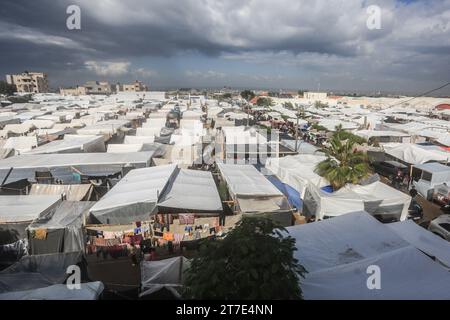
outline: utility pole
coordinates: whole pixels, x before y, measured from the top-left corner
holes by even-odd
[[[296,104],[297,108],[297,112],[296,114],[297,118],[295,132],[295,152],[298,152],[298,147],[299,129],[299,119],[300,117],[304,118],[304,107],[305,106]]]

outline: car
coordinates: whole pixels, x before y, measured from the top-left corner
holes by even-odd
[[[428,230],[432,232],[445,240],[450,241],[450,214],[444,214],[431,221]]]
[[[393,178],[399,174],[399,171],[401,177],[405,176],[408,172],[408,167],[403,164],[399,162],[395,161],[382,161],[378,162],[373,162],[372,165],[375,171],[375,172],[392,180]]]

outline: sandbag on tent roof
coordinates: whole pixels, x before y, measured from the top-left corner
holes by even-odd
[[[26,233],[25,229],[36,219],[42,215],[46,214],[55,208],[61,201],[61,197],[57,196],[32,196],[28,195],[24,196],[0,196],[0,244],[5,244],[12,243],[21,239],[26,238]]]
[[[288,232],[296,241],[296,250],[294,255],[308,271],[304,279],[299,280],[305,299],[449,299],[450,295],[448,288],[450,281],[450,275],[446,269],[434,261],[365,212],[356,212],[342,216],[310,224],[300,225],[287,228]],[[367,285],[368,274],[366,269],[371,265],[376,265],[380,267],[382,272],[381,281],[382,290],[368,290]]]
[[[29,195],[55,195],[62,196],[64,195],[66,200],[71,201],[77,201],[88,200],[90,193],[93,188],[92,184],[78,184],[68,185],[38,184],[32,184]]]
[[[288,156],[281,158],[268,158],[264,167],[277,176],[282,182],[287,184],[295,189],[300,193],[300,197],[304,199],[305,192],[308,185],[311,184],[317,187],[321,188],[329,185],[330,183],[324,178],[315,173],[315,168],[317,164],[326,159],[326,156],[316,155],[298,155],[294,156]]]
[[[43,254],[65,252],[84,251],[85,247],[85,237],[82,228],[87,218],[89,209],[94,205],[94,202],[68,201],[63,201],[54,211],[40,217],[28,226],[28,235],[30,254]],[[42,229],[46,230],[46,235],[45,239],[39,239],[34,236],[35,232]]]
[[[87,153],[94,152],[102,152],[106,151],[104,140],[104,136],[86,135],[68,135],[66,134],[63,140],[56,140],[44,145],[38,147],[26,153],[29,154],[39,154],[62,153],[78,153],[83,152]]]
[[[450,268],[450,243],[429,231],[421,227],[411,220],[406,220],[406,221],[387,224],[388,227],[400,237],[421,251],[434,258],[448,268]]]
[[[99,201],[90,210],[91,215],[104,224],[125,224],[143,220],[148,220],[150,215],[155,211],[159,197],[164,191],[169,181],[175,173],[176,165],[167,165],[165,166],[151,167],[147,168],[132,170],[124,177]]]
[[[189,260],[184,257],[180,256],[172,258],[158,261],[145,261],[141,262],[141,290],[140,297],[152,294],[164,288],[166,288],[173,293],[176,297],[180,297],[180,295],[176,290],[177,288],[181,288],[183,280],[183,273],[189,266]]]
[[[222,203],[213,178],[210,172],[195,170],[181,169],[173,180],[170,181],[168,186],[158,202],[158,206],[159,212],[178,212],[213,213],[222,212]]]
[[[319,220],[325,217],[331,217],[343,215],[352,212],[364,210],[375,216],[379,216],[384,219],[396,219],[402,221],[406,219],[408,214],[408,210],[411,200],[410,196],[401,192],[378,181],[365,185],[348,185],[336,192],[330,194],[322,191],[313,185],[308,185],[305,194],[303,207],[305,215],[315,215]]]
[[[98,282],[81,283],[79,289],[72,290],[68,288],[66,284],[58,284],[46,287],[23,291],[19,291],[0,294],[0,300],[97,300],[104,290],[104,286],[102,282],[96,281]]]

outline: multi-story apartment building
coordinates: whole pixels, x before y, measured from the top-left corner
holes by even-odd
[[[113,93],[113,89],[111,85],[107,82],[91,81],[87,81],[83,87],[86,89],[86,94],[109,94]]]
[[[48,78],[47,74],[39,72],[30,72],[26,71],[20,74],[6,75],[7,84],[8,83],[16,86],[17,92],[22,93],[45,93],[49,91]]]
[[[122,84],[118,83],[116,86],[116,91],[119,92],[141,92],[148,91],[148,87],[143,83],[140,81],[136,80],[136,81],[130,84]]]

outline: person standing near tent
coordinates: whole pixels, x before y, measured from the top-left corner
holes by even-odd
[[[130,250],[129,248],[130,253],[129,254],[132,264],[133,267],[136,266],[137,262],[137,248],[133,242],[130,245]]]

